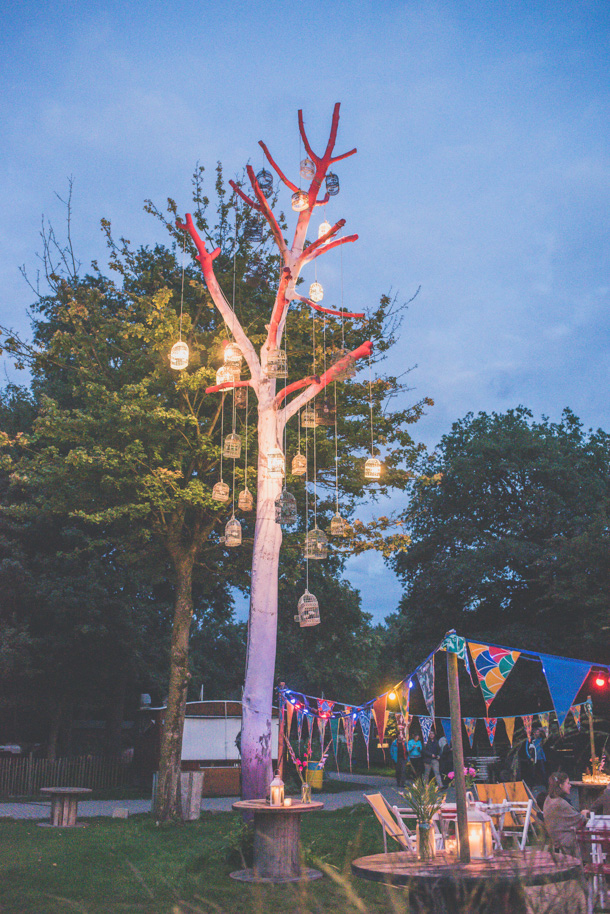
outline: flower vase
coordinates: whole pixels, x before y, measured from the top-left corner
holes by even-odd
[[[308,804],[312,802],[311,786],[308,782],[303,782],[301,788],[301,798],[302,802]]]
[[[435,839],[434,828],[430,822],[418,822],[416,826],[416,837],[418,858],[423,861],[429,860],[435,857]]]

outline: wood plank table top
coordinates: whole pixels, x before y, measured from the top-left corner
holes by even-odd
[[[304,803],[299,799],[293,797],[291,806],[280,806],[272,805],[263,799],[249,800],[240,800],[232,804],[233,810],[248,811],[258,814],[290,814],[316,811],[324,808],[324,803],[317,801],[313,801],[309,803]]]
[[[41,793],[47,793],[51,795],[64,796],[77,796],[91,793],[92,789],[88,788],[74,787],[44,787],[39,789]]]

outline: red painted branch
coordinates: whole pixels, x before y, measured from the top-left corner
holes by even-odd
[[[294,184],[288,180],[272,157],[266,145],[263,141],[259,141],[259,144],[263,150],[269,162],[285,185],[295,193],[299,188]]]
[[[292,383],[281,390],[274,399],[275,408],[279,407],[286,396],[295,391],[314,383],[318,383],[320,380],[320,375],[307,377]]]
[[[322,236],[312,243],[304,250],[299,260],[301,262],[305,262],[304,258],[305,258],[312,252],[319,247],[325,244],[325,242],[331,238],[344,226],[346,221],[345,219],[341,219],[327,232],[322,235]]]
[[[365,319],[365,313],[350,313],[348,312],[325,308],[315,303],[309,299],[303,296],[295,295],[294,298],[303,302],[318,311],[329,315],[342,317],[348,319]]]
[[[284,258],[286,257],[287,251],[285,241],[283,235],[272,210],[267,200],[261,190],[252,166],[248,165],[247,172],[256,196],[260,206],[260,211],[266,219],[270,227],[277,245]]]
[[[330,159],[330,163],[333,164],[357,153],[357,148],[353,148],[353,149],[345,153],[338,156],[333,157]]]
[[[304,144],[306,150],[310,158],[315,162],[319,162],[319,158],[313,151],[310,145],[305,131],[303,118],[303,114],[301,109],[299,109],[298,114],[299,131]]]
[[[291,273],[289,268],[285,267],[282,272],[274,306],[269,326],[268,337],[268,345],[269,349],[273,349],[277,347],[277,342],[278,330],[285,310],[290,305],[285,295],[286,289],[291,278]]]
[[[310,384],[306,390],[294,399],[291,403],[286,405],[284,412],[284,422],[286,422],[293,416],[308,402],[321,391],[339,375],[347,366],[351,361],[355,361],[361,358],[370,356],[373,348],[373,343],[369,340],[345,356],[323,374],[318,381]]]
[[[322,254],[340,245],[347,243],[355,242],[360,237],[356,234],[344,236],[314,250],[313,254],[309,255],[306,258],[303,254],[303,263],[307,263],[312,261]]]
[[[241,381],[224,382],[221,384],[208,387],[205,391],[207,393],[212,393],[221,391],[225,389],[232,389],[240,387],[247,387],[252,386],[250,379],[249,380]]]
[[[261,206],[254,201],[247,195],[244,193],[236,182],[232,180],[229,180],[229,184],[242,199],[253,209],[259,212],[262,212]]]

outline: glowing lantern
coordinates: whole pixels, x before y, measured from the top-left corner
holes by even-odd
[[[318,240],[324,235],[331,230],[332,226],[329,222],[325,220],[320,225],[318,231]]]
[[[285,350],[275,349],[270,351],[268,356],[266,373],[269,378],[278,378],[280,379],[287,378],[288,374],[287,367],[287,358]]]
[[[309,205],[309,197],[307,192],[300,190],[292,195],[291,203],[293,211],[301,212],[307,209]]]
[[[170,367],[175,370],[181,371],[188,367],[189,357],[189,349],[187,344],[182,341],[177,341],[172,347],[170,354]]]
[[[284,783],[280,777],[279,772],[276,772],[273,780],[270,785],[270,806],[284,806]]]
[[[315,281],[310,285],[309,292],[309,296],[310,300],[316,303],[321,301],[323,298],[323,288],[321,284]]]
[[[320,623],[319,605],[315,596],[306,589],[304,593],[299,600],[297,606],[297,610],[298,614],[293,618],[299,622],[300,627],[310,627]]]
[[[216,375],[216,384],[219,385],[225,383],[231,383],[235,380],[234,371],[232,367],[228,365],[223,365],[217,370]]]
[[[297,520],[297,504],[294,495],[284,488],[275,501],[275,521],[283,527],[292,526]]]
[[[212,498],[217,501],[224,503],[229,502],[229,486],[222,481],[218,481],[214,486],[212,492]]]
[[[251,492],[246,488],[240,492],[238,496],[238,507],[243,511],[248,511],[252,510],[253,506],[253,497]]]
[[[305,474],[307,469],[307,461],[304,455],[299,452],[294,456],[292,461],[291,468],[292,475],[301,476]]]
[[[234,431],[225,437],[223,451],[223,456],[227,458],[238,459],[241,453],[241,436]]]
[[[233,369],[236,367],[240,369],[243,358],[242,352],[238,345],[234,342],[230,342],[225,348],[224,353],[224,364]]]
[[[316,413],[317,425],[322,426],[334,426],[336,415],[335,407],[330,404],[326,399],[321,404],[316,405]]]
[[[301,426],[305,428],[315,428],[319,423],[314,407],[307,405],[303,410],[301,414]]]
[[[285,472],[285,460],[284,455],[280,449],[273,449],[268,452],[266,456],[268,472],[270,477],[280,478],[284,476]]]
[[[227,523],[225,527],[225,545],[228,547],[235,547],[241,545],[242,541],[242,530],[240,522],[233,515]]]
[[[306,158],[301,161],[300,166],[300,175],[305,179],[310,179],[314,177],[316,169],[314,163],[310,158]]]
[[[347,522],[337,512],[331,520],[330,527],[330,535],[335,536],[342,537],[346,536],[347,528]]]
[[[328,541],[326,535],[316,526],[306,533],[305,548],[304,552],[305,558],[312,560],[322,560],[327,558],[328,552]]]
[[[467,809],[468,827],[468,834],[470,849],[471,860],[483,860],[493,858],[493,852],[491,822],[491,817],[473,804],[469,804]]]
[[[373,457],[366,460],[364,471],[364,478],[370,480],[379,480],[381,476],[382,466],[381,462],[376,458]]]

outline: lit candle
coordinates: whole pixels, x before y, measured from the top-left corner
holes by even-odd
[[[453,855],[457,855],[457,839],[448,837],[445,841],[445,849],[448,854]]]
[[[292,798],[285,798],[284,801],[284,806],[286,807],[290,807],[292,804]]]

